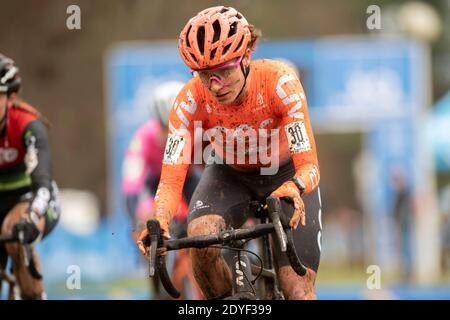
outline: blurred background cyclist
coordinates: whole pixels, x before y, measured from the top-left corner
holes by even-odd
[[[122,188],[125,199],[127,212],[132,222],[132,236],[135,241],[138,235],[137,230],[144,228],[146,221],[152,217],[150,215],[153,211],[155,194],[158,186],[168,131],[169,114],[178,93],[183,88],[184,83],[176,81],[169,81],[156,86],[152,97],[151,110],[155,118],[147,121],[136,130],[127,148],[123,164],[122,181]],[[173,266],[172,277],[177,288],[182,288],[182,298],[198,299],[202,296],[197,288],[192,273],[190,259],[187,250],[179,250]],[[183,191],[183,197],[176,216],[171,226],[171,233],[175,238],[186,237],[186,220],[188,212],[188,204],[201,175],[201,168],[197,166],[192,166],[188,174]],[[152,297],[155,299],[167,297],[161,295],[159,288],[159,280],[153,281],[154,288]]]

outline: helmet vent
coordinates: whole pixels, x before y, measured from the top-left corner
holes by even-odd
[[[217,49],[218,48],[216,48],[212,50],[211,53],[211,58],[212,60],[215,56]]]
[[[221,29],[220,24],[218,20],[217,20],[212,24],[214,31],[213,43],[217,42],[219,40],[221,32]]]
[[[186,40],[186,46],[189,47],[190,47],[189,36],[190,32],[192,28],[192,24],[191,27],[190,25],[186,33],[186,37],[185,42]]]
[[[230,37],[235,34],[236,34],[237,30],[237,21],[234,22],[230,25],[230,29],[228,35],[228,37]]]
[[[231,47],[231,43],[227,45],[226,45],[223,50],[223,54],[226,54],[230,48]]]
[[[204,52],[204,48],[205,34],[205,30],[204,26],[202,26],[198,28],[197,37],[197,41],[201,55],[202,54],[203,56]]]

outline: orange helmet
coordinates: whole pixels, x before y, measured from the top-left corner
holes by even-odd
[[[216,6],[204,10],[200,12],[194,17],[190,19],[180,34],[179,43],[179,47],[180,53],[186,65],[193,70],[197,70],[212,67],[221,64],[237,57],[243,56],[251,38],[251,34],[247,20],[235,8],[220,6]]]

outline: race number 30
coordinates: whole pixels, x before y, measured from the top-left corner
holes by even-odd
[[[163,162],[166,164],[176,164],[178,161],[184,146],[185,141],[183,137],[176,135],[169,135],[168,138],[164,154],[164,158]]]
[[[288,138],[289,147],[291,152],[304,152],[312,149],[311,148],[309,138],[306,131],[305,125],[303,121],[298,121],[285,126],[285,130]]]

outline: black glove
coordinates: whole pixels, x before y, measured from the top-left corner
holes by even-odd
[[[18,223],[13,226],[12,232],[13,236],[18,237],[19,237],[20,233],[24,234],[23,235],[23,243],[27,244],[31,244],[32,243],[39,237],[40,233],[36,225],[30,220],[25,219],[21,219]]]

